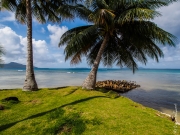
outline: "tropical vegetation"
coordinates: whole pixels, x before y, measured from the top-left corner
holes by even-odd
[[[117,93],[110,91],[101,90],[97,91],[90,91],[82,90],[81,87],[68,87],[64,88],[57,88],[51,89],[45,88],[40,90],[36,92],[24,92],[19,89],[7,90],[0,90],[0,105],[4,106],[4,110],[0,110],[0,134],[3,135],[61,135],[82,135],[80,134],[89,135],[145,135],[176,135],[180,134],[180,127],[173,122],[166,116],[155,110],[148,108],[136,103],[125,97],[116,97]],[[13,97],[11,96],[19,98],[19,102],[7,101],[2,100],[8,97]]]
[[[65,60],[71,59],[71,64],[77,64],[81,61],[82,57],[86,57],[87,62],[92,68],[89,74],[83,83],[82,87],[86,89],[94,89],[95,87],[97,71],[101,60],[104,66],[109,66],[116,65],[121,67],[125,66],[135,71],[138,67],[137,63],[140,62],[146,65],[148,58],[152,58],[158,62],[159,57],[163,57],[163,53],[158,44],[174,46],[174,41],[175,37],[171,34],[160,28],[152,21],[155,17],[160,16],[160,13],[156,11],[156,9],[165,6],[169,5],[173,1],[151,0],[86,0],[84,4],[75,5],[77,6],[73,9],[71,9],[78,17],[90,23],[89,25],[77,27],[72,29],[63,34],[60,40],[59,46],[65,45]]]
[[[27,56],[26,73],[26,77],[23,88],[24,91],[33,91],[38,89],[38,86],[36,82],[33,66],[33,54],[32,35],[32,17],[39,21],[40,23],[44,23],[48,21],[55,22],[59,22],[65,18],[73,18],[72,14],[71,14],[67,11],[66,10],[68,6],[68,4],[72,4],[76,2],[78,0],[71,0],[67,1],[59,0],[2,0],[2,7],[13,12],[15,12],[15,17],[20,23],[28,25],[27,26]],[[63,5],[63,9],[62,7]]]

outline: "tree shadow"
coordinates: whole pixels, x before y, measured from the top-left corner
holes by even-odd
[[[66,94],[62,96],[67,96],[72,94],[78,90],[80,88],[77,87],[75,87],[71,89],[66,91]]]
[[[47,120],[48,118],[48,123],[51,123],[52,120],[54,124],[55,123],[55,125],[50,128],[49,127],[45,127],[42,134],[63,134],[61,133],[69,134],[67,133],[76,134],[81,134],[85,131],[86,127],[86,119],[83,119],[79,113],[77,112],[73,112],[66,114],[65,115],[65,111],[61,108],[57,109],[56,110],[49,113],[48,112]],[[56,122],[54,122],[55,120]]]
[[[76,87],[71,87],[73,88],[69,89],[66,90],[64,95],[62,96],[67,96],[72,94],[77,90],[80,88],[78,86],[74,86]],[[65,86],[61,87],[57,87],[53,88],[48,88],[48,90],[59,90],[70,87],[71,86]]]
[[[64,86],[60,87],[48,88],[48,90],[59,90],[69,87],[67,86]]]
[[[78,100],[75,101],[70,103],[66,104],[63,105],[47,111],[39,113],[36,114],[21,120],[7,124],[0,126],[0,132],[9,128],[20,122],[30,119],[36,118],[42,116],[46,114],[51,113],[58,110],[63,108],[64,107],[71,105],[73,105],[83,102],[87,102],[85,101],[91,100],[97,98],[108,98],[104,96],[93,96],[95,97],[90,97]],[[79,123],[80,123],[81,127],[85,127],[80,130],[82,131],[79,131],[79,129],[75,129],[74,133],[76,130],[78,131],[77,132],[81,133],[79,132],[84,131],[85,128],[86,127],[82,125],[84,124],[83,121],[80,119],[78,119]],[[61,130],[61,128],[59,128],[58,132],[62,131]],[[62,130],[64,129],[63,127]],[[72,119],[74,119],[73,117]]]

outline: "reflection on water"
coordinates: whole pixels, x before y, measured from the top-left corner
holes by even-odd
[[[135,81],[142,86],[141,87],[124,94],[122,95],[129,97],[129,98],[146,106],[156,109],[165,113],[172,114],[174,110],[174,103],[177,103],[178,119],[180,123],[180,78],[180,70],[147,70],[145,69],[137,71],[134,75],[131,70],[103,70],[98,70],[97,80],[120,80]],[[81,85],[83,81],[89,73],[89,69],[49,69],[43,70],[39,69],[35,70],[36,78],[39,88],[46,87],[54,87],[74,85]],[[21,88],[23,85],[25,77],[25,70],[0,70],[0,89],[15,88]]]

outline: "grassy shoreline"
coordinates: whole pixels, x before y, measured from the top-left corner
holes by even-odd
[[[118,97],[117,93],[110,91],[108,92],[103,90],[95,91],[91,91],[83,90],[79,87],[72,86],[74,87],[50,88],[43,88],[38,91],[34,92],[24,92],[20,90],[4,90],[0,91],[0,100],[10,96],[16,96],[21,101],[16,104],[9,102],[4,102],[0,101],[0,105],[5,106],[5,110],[0,110],[0,135],[12,135],[21,134],[30,135],[34,134],[41,135],[48,134],[46,135],[61,134],[85,134],[90,135],[95,134],[100,135],[109,134],[113,135],[122,134],[129,135],[133,134],[138,135],[142,134],[151,135],[176,135],[180,134],[180,126],[176,125],[165,115],[160,112],[150,108],[142,106],[141,104],[136,103],[131,100],[127,98],[122,96]]]

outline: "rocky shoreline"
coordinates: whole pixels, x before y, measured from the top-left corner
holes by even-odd
[[[140,87],[140,85],[136,84],[137,83],[133,81],[119,80],[106,80],[104,81],[99,81],[96,83],[96,87],[102,88],[109,89],[122,93],[127,92],[130,90]]]

